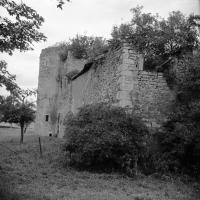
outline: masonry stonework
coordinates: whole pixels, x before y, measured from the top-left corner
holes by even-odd
[[[64,133],[64,128],[63,124],[66,114],[70,112],[76,113],[81,106],[94,103],[102,102],[106,102],[116,106],[133,108],[149,126],[158,126],[165,121],[170,104],[174,97],[173,92],[170,90],[162,73],[156,73],[143,71],[143,59],[142,55],[138,55],[132,48],[125,44],[123,46],[115,50],[111,50],[107,53],[98,57],[94,60],[89,62],[85,60],[76,59],[69,53],[66,61],[64,63],[60,58],[60,51],[58,47],[47,48],[42,51],[40,58],[40,65],[38,89],[36,128],[37,134],[46,135],[53,134],[62,137]],[[66,75],[76,69],[80,72],[71,79]]]
[[[138,82],[137,95],[135,95],[137,99],[136,100],[135,105],[137,108],[137,110],[142,118],[149,126],[153,127],[157,127],[161,125],[166,119],[166,117],[172,102],[174,100],[174,96],[175,96],[172,90],[170,90],[164,77],[162,73],[151,72],[139,71],[138,76]]]

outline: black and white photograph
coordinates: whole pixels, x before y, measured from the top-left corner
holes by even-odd
[[[200,0],[38,0],[0,0],[0,200],[200,200]]]

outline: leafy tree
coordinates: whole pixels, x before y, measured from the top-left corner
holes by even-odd
[[[32,44],[36,42],[47,40],[43,33],[39,32],[39,30],[44,20],[37,12],[22,2],[23,3],[19,4],[13,1],[7,0],[0,1],[0,6],[3,12],[7,13],[7,17],[0,16],[0,52],[5,53],[12,55],[15,49],[16,50],[24,51],[33,49]],[[13,92],[19,89],[15,81],[15,76],[10,74],[7,70],[7,65],[5,61],[0,60],[0,86],[5,86],[7,90]]]
[[[45,35],[39,31],[41,26],[45,19],[41,16],[33,9],[21,1],[21,3],[17,3],[13,1],[9,0],[0,0],[0,6],[1,10],[6,13],[8,17],[0,16],[0,52],[4,53],[13,54],[14,50],[18,50],[22,51],[31,50],[33,49],[33,42],[45,41],[46,39]],[[7,64],[4,60],[0,60],[0,87],[5,86],[7,90],[11,92],[16,94],[20,90],[15,81],[15,76],[11,74],[7,71]],[[65,2],[69,2],[71,0],[57,0],[57,7],[62,9]]]
[[[12,55],[15,50],[25,51],[33,49],[33,42],[45,41],[46,39],[45,35],[39,31],[41,26],[45,19],[41,16],[33,9],[21,1],[21,3],[16,3],[15,1],[7,0],[0,0],[0,6],[1,10],[7,14],[6,17],[0,15],[0,52],[5,53]],[[15,76],[10,74],[7,70],[7,66],[6,61],[0,60],[0,87],[5,86],[8,91],[14,92],[14,89],[19,89],[15,81]],[[62,9],[63,6],[65,2],[70,0],[57,0],[57,7]]]
[[[24,134],[29,124],[34,121],[35,117],[35,107],[34,103],[28,101],[27,98],[29,96],[32,94],[36,93],[35,92],[27,90],[23,91],[21,91],[20,95],[16,96],[12,95],[5,98],[1,97],[0,108],[0,121],[5,122],[11,123],[15,123],[20,125],[21,131],[20,143],[23,143]]]
[[[7,12],[10,17],[0,17],[0,36],[1,34],[0,41],[0,51],[12,54],[14,50],[18,49],[16,50],[24,51],[32,49],[32,46],[33,42],[38,42],[42,40],[45,40],[46,38],[43,33],[39,32],[40,27],[44,21],[43,17],[40,16],[35,10],[23,3],[19,4],[15,3],[14,1],[6,0],[2,0],[0,3],[0,7]]]
[[[0,6],[3,11],[7,12],[7,13],[9,17],[6,17],[0,16],[0,52],[4,52],[8,53],[12,56],[13,51],[16,50],[24,51],[33,49],[32,45],[34,41],[35,42],[45,41],[46,39],[45,35],[43,33],[39,32],[39,30],[41,26],[45,19],[41,16],[33,9],[21,1],[21,3],[17,3],[13,1],[9,0],[1,0],[0,2]],[[69,2],[69,0],[56,0],[58,1],[57,7],[62,8],[62,5],[67,1]]]
[[[115,26],[112,32],[112,40],[109,42],[113,45],[115,45],[125,41],[129,43],[139,52],[144,54],[145,61],[144,66],[147,69],[154,69],[158,66],[162,66],[162,64],[166,64],[170,61],[172,57],[178,57],[185,52],[191,51],[199,46],[198,32],[196,28],[199,26],[196,20],[200,19],[200,16],[192,16],[187,17],[183,15],[180,11],[174,11],[170,13],[168,19],[162,19],[158,14],[154,15],[150,13],[142,13],[142,7],[138,7],[131,9],[133,17],[130,23],[125,24],[121,24],[119,27]]]
[[[0,59],[0,87],[5,86],[7,90],[12,92],[12,93],[18,89],[18,87],[16,83],[15,82],[15,75],[10,74],[7,70],[7,63],[5,61],[1,61]]]
[[[8,53],[12,56],[13,51],[16,50],[24,51],[33,49],[33,47],[32,46],[33,42],[45,41],[46,37],[43,33],[39,32],[39,30],[41,26],[45,19],[41,16],[33,9],[21,1],[21,3],[17,3],[13,1],[9,0],[1,0],[0,2],[0,6],[3,12],[5,11],[9,17],[6,17],[0,16],[0,52],[4,52]],[[57,5],[58,8],[62,8],[63,4],[64,6],[65,1],[70,1],[68,0],[57,0],[58,4]]]

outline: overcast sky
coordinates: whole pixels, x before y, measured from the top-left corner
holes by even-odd
[[[42,27],[41,30],[48,38],[46,42],[34,44],[34,51],[29,51],[25,53],[15,52],[13,56],[9,56],[5,54],[0,54],[0,60],[5,59],[8,64],[8,68],[11,73],[17,75],[17,83],[24,88],[36,88],[38,82],[39,60],[39,56],[42,49],[59,42],[64,41],[76,35],[77,33],[95,36],[102,36],[109,39],[113,25],[118,25],[131,19],[130,9],[139,5],[144,5],[144,11],[155,13],[159,13],[161,16],[166,17],[170,11],[177,10],[181,10],[184,14],[195,13],[199,12],[198,0],[71,0],[71,3],[66,3],[62,11],[56,8],[56,0],[23,0],[23,2],[29,5],[45,18],[45,22]]]

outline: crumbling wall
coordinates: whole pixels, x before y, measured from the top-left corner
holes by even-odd
[[[38,91],[38,103],[36,125],[36,129],[39,134],[47,135],[51,132],[56,135],[62,137],[64,133],[64,128],[63,124],[66,114],[70,112],[76,113],[81,106],[88,104],[102,102],[107,102],[117,106],[133,108],[149,126],[155,127],[161,124],[165,121],[169,108],[174,97],[173,91],[169,88],[165,79],[162,73],[149,72],[143,71],[143,57],[137,53],[134,49],[130,48],[126,43],[120,48],[112,50],[107,53],[98,57],[92,62],[87,62],[84,60],[78,60],[69,54],[67,60],[64,62],[60,60],[58,48],[49,48],[42,51],[40,58],[40,69]],[[79,74],[79,75],[71,79],[66,75],[75,69],[79,70],[83,69]],[[46,115],[49,115],[49,121],[45,121]],[[51,113],[54,114],[53,118],[50,117]]]
[[[121,53],[122,53],[121,49],[117,49],[119,50],[111,51],[104,56],[103,56],[95,61],[94,62],[91,66],[89,70],[72,81],[72,112],[77,112],[77,109],[82,106],[88,104],[96,103],[101,102],[107,102],[112,104],[116,104],[118,103],[117,94],[119,90],[119,83],[118,85],[119,75],[118,70],[119,66],[122,61]]]
[[[123,49],[122,58],[122,62],[118,70],[120,75],[119,83],[120,87],[118,94],[118,99],[120,100],[119,106],[133,108],[136,113],[142,118],[145,123],[151,127],[158,127],[167,119],[167,115],[169,112],[171,104],[174,98],[174,92],[169,88],[163,73],[152,72],[148,72],[143,70],[143,59],[142,55],[140,55],[133,49],[129,45],[124,45]]]
[[[59,135],[61,131],[63,134],[63,120],[66,113],[71,110],[71,85],[66,75],[71,70],[76,69],[80,71],[84,65],[85,60],[80,60],[74,59],[69,53],[67,61],[63,62],[60,57],[60,51],[61,51],[59,47],[50,47],[42,50],[40,57],[40,63],[38,83],[37,111],[36,118],[36,133],[42,135],[46,135],[46,136],[50,134],[55,135]]]
[[[167,118],[167,114],[169,113],[171,104],[174,98],[174,94],[172,90],[170,90],[165,79],[165,78],[162,73],[151,72],[139,71],[138,74],[138,83],[137,92],[136,92],[134,97],[132,98],[136,98],[135,104],[135,108],[145,122],[151,127],[157,127],[161,125]]]

